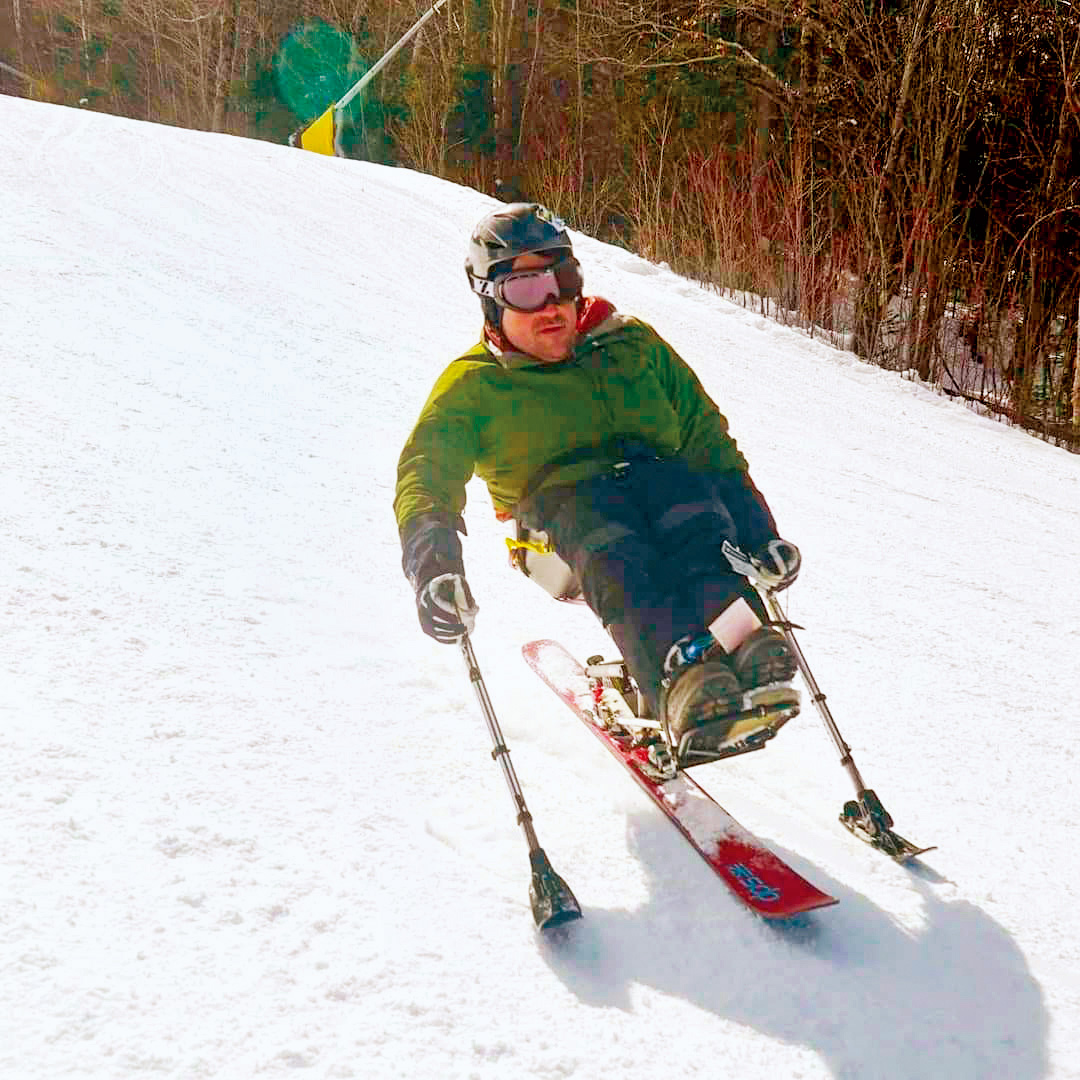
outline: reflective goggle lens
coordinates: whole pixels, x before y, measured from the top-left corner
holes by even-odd
[[[540,310],[552,302],[557,303],[576,298],[582,292],[583,280],[579,263],[574,258],[568,258],[547,267],[511,273],[495,282],[494,296],[499,305],[523,312],[534,312]]]

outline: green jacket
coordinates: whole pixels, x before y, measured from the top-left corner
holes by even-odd
[[[591,300],[600,308],[601,322],[581,335],[570,359],[549,364],[517,352],[496,353],[483,341],[450,364],[438,379],[400,456],[394,508],[399,528],[418,515],[433,511],[459,515],[466,504],[466,484],[475,473],[486,482],[496,510],[510,513],[526,491],[574,484],[613,465],[621,455],[605,447],[619,438],[647,443],[659,457],[678,454],[705,470],[747,472],[746,462],[728,433],[728,424],[687,364],[644,322],[615,312],[605,301]]]

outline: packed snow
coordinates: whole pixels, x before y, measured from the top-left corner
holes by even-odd
[[[481,609],[473,642],[541,841],[586,916],[547,938],[531,922],[526,845],[459,653],[420,633],[390,511],[398,452],[436,375],[478,337],[481,313],[461,271],[467,232],[493,200],[428,175],[0,97],[2,555],[0,1073],[4,1078],[305,1076],[373,1080],[626,1080],[651,1077],[1063,1080],[1080,1077],[1080,831],[1076,810],[1080,651],[1080,459],[792,329],[782,328],[626,251],[575,235],[589,291],[650,322],[687,358],[719,405],[805,569],[785,599],[811,665],[862,772],[908,837],[938,850],[901,867],[850,836],[836,820],[852,784],[810,706],[765,752],[695,770],[695,778],[839,905],[781,926],[749,914],[570,712],[526,668],[519,649],[529,638],[554,637],[580,655],[613,650],[587,609],[557,603],[507,565],[504,535],[481,485],[470,485],[466,568]]]

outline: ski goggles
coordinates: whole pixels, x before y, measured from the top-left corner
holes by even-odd
[[[484,279],[472,279],[473,290],[483,296],[489,297],[502,307],[525,313],[540,311],[550,303],[559,303],[574,299],[581,295],[583,287],[583,278],[580,265],[573,256],[568,256],[548,266],[510,272],[491,281]]]

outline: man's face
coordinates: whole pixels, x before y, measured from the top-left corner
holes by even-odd
[[[503,334],[514,348],[545,362],[559,362],[568,357],[576,339],[577,310],[575,300],[571,299],[560,303],[552,302],[536,312],[520,312],[505,307],[502,311],[501,329]],[[542,268],[554,262],[554,257],[540,254],[526,254],[516,258],[512,265],[514,271]]]

